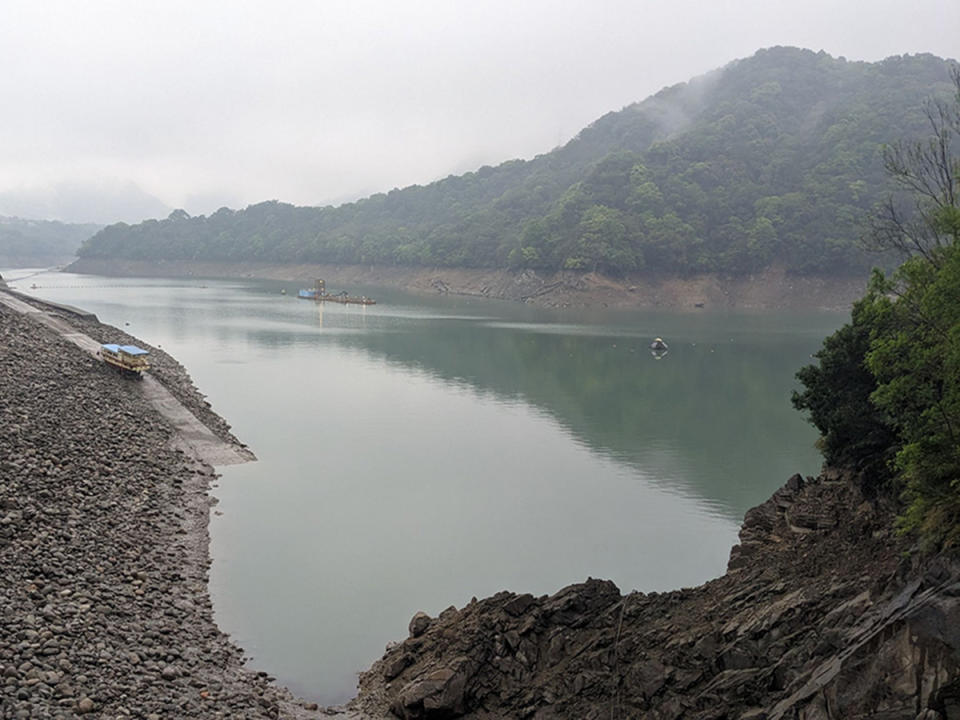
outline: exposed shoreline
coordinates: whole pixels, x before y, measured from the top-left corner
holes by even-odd
[[[0,560],[5,572],[0,598],[0,718],[33,717],[188,718],[232,717],[301,719],[318,717],[317,706],[297,699],[265,675],[245,669],[243,653],[215,624],[208,590],[210,486],[217,476],[194,437],[186,437],[153,406],[143,384],[123,379],[81,349],[85,341],[139,341],[111,327],[35,301],[24,314],[0,302],[0,506]],[[181,364],[154,347],[152,381],[177,397],[166,402],[183,406],[181,413],[202,421],[210,443],[248,454],[196,389]]]
[[[854,301],[862,295],[868,279],[867,275],[825,277],[790,275],[780,269],[771,269],[749,276],[735,277],[707,274],[685,277],[663,277],[640,273],[613,278],[596,273],[547,273],[482,269],[339,265],[291,265],[244,262],[229,263],[166,261],[156,262],[81,258],[65,268],[67,272],[115,276],[156,277],[254,278],[312,284],[314,278],[323,277],[329,286],[348,287],[359,284],[387,286],[420,293],[463,295],[524,302],[549,307],[582,307],[692,309],[701,306],[705,309],[816,310],[848,310]]]

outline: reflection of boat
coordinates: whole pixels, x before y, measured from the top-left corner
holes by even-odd
[[[345,290],[335,294],[327,294],[325,287],[325,282],[321,279],[316,279],[314,288],[302,289],[298,290],[298,298],[312,300],[319,302],[334,302],[342,304],[349,304],[372,305],[376,304],[376,300],[363,296],[358,297],[350,296]]]
[[[656,360],[660,360],[669,353],[667,349],[651,349],[651,354]]]
[[[376,300],[364,296],[356,297],[347,295],[345,292],[337,295],[325,295],[314,298],[318,301],[323,302],[334,302],[342,304],[349,304],[372,305],[376,304]]]

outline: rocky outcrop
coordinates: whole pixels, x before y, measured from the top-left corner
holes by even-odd
[[[740,718],[826,720],[860,718],[916,718],[957,720],[960,716],[960,564],[946,557],[909,560],[905,542],[892,533],[893,509],[882,500],[865,498],[854,478],[831,474],[815,479],[792,478],[769,501],[747,513],[738,546],[733,549],[727,574],[700,587],[667,593],[621,595],[613,583],[592,579],[543,598],[505,592],[417,623],[417,632],[393,648],[361,678],[361,692],[354,706],[375,718],[387,713],[402,718],[648,718],[655,720]]]

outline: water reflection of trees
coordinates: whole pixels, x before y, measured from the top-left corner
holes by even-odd
[[[428,318],[429,304],[381,309],[369,314],[358,308],[326,312],[319,323],[312,303],[261,303],[238,308],[239,316],[227,321],[221,308],[198,304],[188,316],[226,346],[237,342],[275,354],[327,342],[357,350],[403,367],[413,368],[447,383],[470,386],[479,392],[527,403],[547,413],[590,449],[631,465],[667,487],[699,495],[736,519],[794,472],[815,472],[820,459],[812,447],[816,434],[789,405],[794,370],[805,362],[829,327],[787,327],[775,316],[757,316],[744,327],[726,317],[660,318],[648,322],[675,326],[669,354],[659,361],[650,356],[648,334],[626,326],[524,324],[544,320],[544,313],[520,306],[498,307],[519,323],[488,322],[481,317],[495,307],[453,308],[449,302]],[[444,314],[459,310],[463,316]]]
[[[763,498],[792,472],[814,472],[820,460],[811,447],[816,435],[791,408],[788,400],[794,368],[816,344],[801,339],[778,344],[672,345],[669,357],[658,362],[650,356],[645,339],[533,333],[490,328],[481,324],[433,325],[426,323],[416,331],[338,336],[335,341],[428,373],[447,383],[468,384],[480,391],[521,400],[544,410],[595,451],[610,455],[677,489],[692,491],[737,516]]]

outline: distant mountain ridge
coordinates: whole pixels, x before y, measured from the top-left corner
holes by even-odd
[[[0,191],[0,215],[56,220],[69,224],[95,224],[104,225],[115,222],[139,222],[143,219],[165,217],[171,211],[170,207],[129,180],[113,179],[92,179],[85,181],[63,181],[52,184],[17,188]]]
[[[680,274],[711,271],[743,275],[775,264],[801,274],[857,271],[877,262],[857,247],[869,210],[889,192],[880,157],[884,142],[925,135],[924,99],[950,93],[949,62],[931,55],[897,56],[877,63],[851,62],[807,50],[778,47],[765,50],[599,118],[565,145],[528,161],[515,160],[421,186],[395,190],[337,207],[296,207],[271,200],[237,211],[222,208],[206,218],[175,210],[166,220],[108,226],[82,245],[80,257],[103,258],[336,263],[589,270],[612,274],[641,269]]]
[[[9,265],[37,264],[44,265],[65,261],[73,257],[82,242],[105,226],[97,224],[72,224],[53,221],[25,219],[0,215],[0,264]]]

